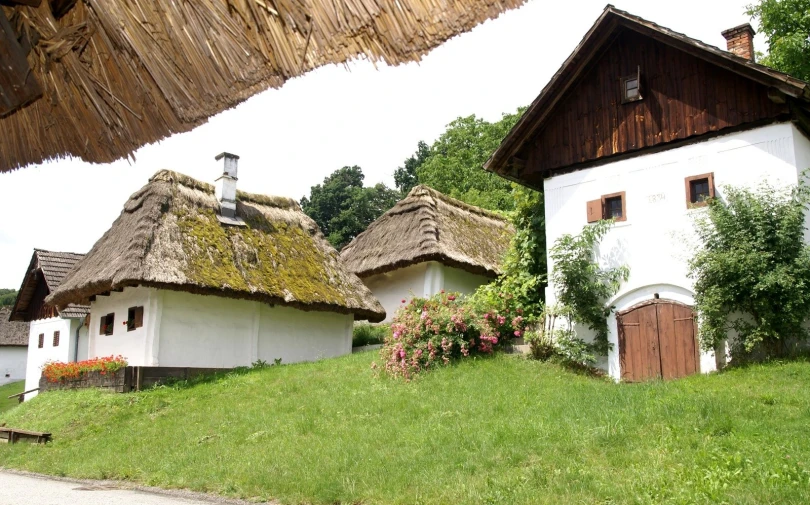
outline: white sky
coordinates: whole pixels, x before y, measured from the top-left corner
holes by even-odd
[[[211,183],[222,171],[214,156],[225,150],[239,155],[239,188],[246,191],[300,198],[330,173],[345,165],[361,165],[368,186],[381,181],[393,187],[393,171],[415,151],[419,139],[431,144],[454,118],[473,114],[491,121],[532,101],[605,8],[605,0],[530,1],[527,5],[451,40],[428,55],[420,64],[376,68],[367,62],[353,63],[348,70],[342,66],[325,67],[290,81],[280,90],[269,90],[216,117],[195,130],[140,149],[134,162],[121,161],[105,165],[92,165],[71,158],[0,175],[0,288],[19,288],[34,247],[58,251],[87,252],[120,213],[125,201],[159,169],[168,168]],[[720,31],[750,21],[743,11],[750,0],[683,0],[676,2],[624,0],[615,6],[718,47],[726,48]],[[756,37],[757,50],[766,49],[761,36]]]

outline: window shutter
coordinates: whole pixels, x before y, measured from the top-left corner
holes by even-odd
[[[137,328],[142,327],[143,323],[143,307],[141,306],[135,308],[134,319],[134,324],[135,328]]]
[[[588,201],[587,204],[587,222],[592,223],[601,220],[603,216],[603,206],[601,198],[596,200]]]
[[[101,316],[100,319],[99,334],[102,335],[106,333],[106,316]]]

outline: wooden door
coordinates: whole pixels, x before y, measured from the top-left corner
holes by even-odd
[[[617,314],[621,376],[624,381],[642,381],[656,378],[671,379],[693,374],[699,371],[698,348],[696,340],[695,322],[692,308],[669,300],[653,300],[636,306]]]

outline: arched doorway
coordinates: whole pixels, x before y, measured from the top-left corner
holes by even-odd
[[[671,300],[655,299],[634,306],[617,314],[619,357],[622,380],[634,382],[658,378],[667,379],[679,378],[699,372],[699,348],[696,337],[696,322],[693,309],[689,306]]]

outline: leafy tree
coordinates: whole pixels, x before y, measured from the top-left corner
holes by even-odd
[[[521,110],[514,114],[504,114],[501,120],[494,123],[490,123],[474,115],[458,118],[449,124],[447,129],[431,147],[429,155],[416,170],[418,182],[432,187],[437,190],[471,204],[493,210],[514,210],[514,201],[511,184],[498,176],[483,170],[482,166],[497,147],[522,114]]]
[[[0,289],[0,307],[5,306],[11,306],[13,305],[17,295],[17,290],[11,289]]]
[[[417,175],[417,171],[429,156],[430,152],[430,147],[423,141],[419,141],[417,151],[410,157],[404,161],[404,166],[396,169],[394,175],[395,185],[404,196],[415,186],[419,183]]]
[[[758,20],[759,30],[765,34],[768,44],[768,54],[761,58],[760,62],[798,78],[810,82],[810,0],[760,0],[759,3],[748,5],[747,12],[753,18]]]
[[[725,200],[710,199],[707,211],[698,215],[695,220],[695,229],[703,246],[689,262],[690,276],[695,282],[695,305],[701,320],[699,332],[702,346],[709,351],[727,338],[729,330],[734,330],[738,337],[732,341],[731,350],[736,359],[747,358],[754,350],[767,356],[779,356],[788,353],[790,343],[808,338],[808,331],[803,324],[810,316],[810,249],[804,242],[804,212],[810,200],[810,192],[804,184],[785,190],[776,189],[766,182],[757,191],[745,188],[725,187]]]
[[[600,267],[595,257],[595,249],[613,225],[613,220],[606,220],[585,226],[580,234],[574,236],[567,234],[560,237],[551,249],[550,256],[554,265],[551,278],[555,286],[558,304],[562,305],[561,311],[570,314],[574,323],[584,325],[595,332],[593,351],[603,355],[609,350],[607,318],[614,308],[606,305],[607,300],[617,292],[622,282],[629,278],[629,270],[627,266],[604,269]]]
[[[382,184],[367,188],[363,186],[364,174],[359,166],[345,166],[325,178],[322,184],[311,187],[310,196],[301,198],[302,210],[316,222],[331,244],[339,250],[399,200],[400,193]]]

